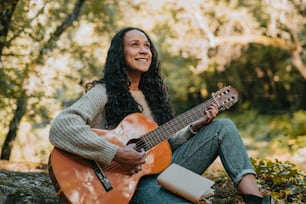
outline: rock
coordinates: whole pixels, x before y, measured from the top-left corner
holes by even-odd
[[[60,202],[59,198],[58,198],[54,188],[50,179],[46,171],[26,172],[22,172],[6,170],[0,170],[0,204],[59,204]]]
[[[0,204],[59,204],[61,203],[56,193],[53,185],[47,172],[47,164],[25,163],[18,162],[17,163],[0,160]],[[241,198],[238,193],[236,189],[233,185],[229,180],[222,181],[217,181],[214,187],[215,191],[214,201],[213,203],[223,204],[242,203]]]

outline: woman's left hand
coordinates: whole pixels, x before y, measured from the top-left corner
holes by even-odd
[[[197,132],[200,128],[212,122],[217,115],[218,113],[218,105],[216,104],[211,104],[204,112],[204,116],[196,121],[192,123],[190,127],[193,132]]]

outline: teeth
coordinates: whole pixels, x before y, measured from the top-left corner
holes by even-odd
[[[148,60],[146,59],[137,59],[137,61],[147,62],[146,61]]]

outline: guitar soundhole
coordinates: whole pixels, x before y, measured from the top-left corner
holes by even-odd
[[[136,144],[136,148],[135,146],[136,151],[141,152],[141,149],[144,149],[146,151],[149,149],[145,142],[139,138],[136,138],[129,140],[130,141],[126,144],[132,144],[132,143]]]

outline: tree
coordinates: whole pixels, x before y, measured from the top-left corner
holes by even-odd
[[[174,96],[184,100],[185,104],[192,100],[198,102],[207,96],[212,91],[229,83],[235,86],[243,96],[244,102],[264,109],[263,104],[270,104],[269,108],[274,108],[274,112],[288,110],[293,111],[304,107],[306,70],[305,61],[305,49],[301,49],[305,46],[305,20],[304,16],[306,5],[299,1],[240,1],[194,1],[190,2],[165,0],[156,15],[160,16],[161,10],[168,15],[163,25],[167,28],[167,37],[162,37],[162,47],[174,56],[167,72],[167,80],[171,81],[170,86]],[[179,67],[187,67],[192,74],[183,71]],[[258,58],[249,58],[248,54],[251,53]],[[253,63],[246,64],[244,60],[248,60]],[[179,94],[174,90],[179,86]],[[256,84],[255,91],[251,84]],[[187,99],[187,95],[195,97]],[[159,36],[163,33],[158,29]],[[273,111],[267,108],[267,112]],[[265,53],[266,57],[260,54]],[[180,77],[184,75],[190,77]],[[249,97],[252,93],[254,97]],[[299,78],[296,72],[300,74]]]
[[[200,73],[207,69],[210,64],[216,63],[219,69],[224,69],[224,66],[240,56],[243,48],[253,43],[280,48],[290,53],[292,64],[306,80],[306,67],[304,59],[305,57],[305,34],[305,14],[306,5],[298,0],[280,0],[274,1],[266,0],[249,2],[241,1],[208,1],[204,3],[201,1],[194,1],[190,2],[182,1],[177,1],[171,5],[167,4],[168,9],[173,11],[178,11],[174,17],[175,25],[172,27],[181,43],[183,38],[186,42],[175,45],[173,51],[182,51],[184,56],[192,56],[199,60],[197,66],[190,68],[194,73]],[[172,38],[170,44],[175,44]],[[200,39],[201,43],[197,43]]]
[[[18,87],[17,93],[9,94],[15,97],[16,102],[14,111],[14,115],[12,119],[9,123],[9,130],[4,142],[1,155],[1,159],[9,160],[13,144],[11,143],[15,140],[18,128],[20,122],[27,110],[28,102],[32,96],[28,94],[26,89],[24,87],[25,83],[38,66],[42,64],[47,53],[51,52],[56,45],[57,41],[63,32],[68,29],[77,18],[81,10],[84,0],[79,0],[75,2],[74,7],[70,13],[66,17],[61,24],[57,26],[54,30],[50,32],[49,37],[45,40],[41,40],[38,53],[30,53],[30,55],[36,56],[30,61],[24,65],[25,69],[20,71],[24,72],[21,74],[19,80],[15,83]],[[9,47],[13,42],[18,37],[23,34],[26,34],[26,27],[21,27],[16,34],[12,35],[10,39],[5,40],[4,44],[8,47],[10,51]],[[14,1],[14,6],[7,4],[4,5],[5,7],[4,11],[10,10],[10,17],[12,17],[14,9],[18,1]],[[31,21],[38,17],[41,12],[43,12],[49,2],[47,0],[46,4],[41,6],[36,15],[29,21]],[[5,27],[9,28],[11,24],[11,20],[7,20]],[[4,38],[5,39],[7,38],[8,30],[7,28]],[[7,80],[3,73],[2,78],[3,81]],[[36,39],[31,39],[35,42]],[[15,52],[10,54],[16,54]],[[3,66],[2,69],[6,69]]]

